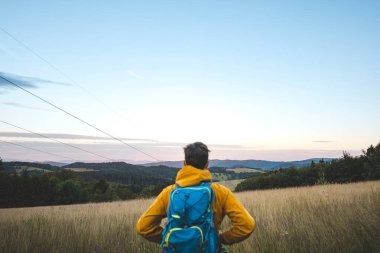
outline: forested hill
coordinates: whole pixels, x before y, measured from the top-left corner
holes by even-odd
[[[270,172],[253,177],[247,179],[238,184],[235,190],[240,191],[260,189],[265,189],[291,187],[330,183],[345,183],[380,179],[380,143],[374,147],[372,145],[359,156],[355,157],[344,151],[342,158],[333,160],[330,162],[326,162],[322,160],[318,163],[312,163],[311,165],[298,168],[294,167],[286,169],[275,170]]]
[[[13,161],[11,162],[2,162],[4,171],[9,173],[16,172],[16,170],[20,170],[28,168],[34,168],[30,170],[41,171],[55,171],[61,169],[60,167],[51,165],[49,164],[38,163],[28,162]]]
[[[13,161],[11,162],[3,162],[4,171],[8,173],[12,173],[19,172],[25,170],[30,174],[39,174],[45,172],[50,172],[57,171],[65,169],[69,169],[75,172],[88,174],[97,172],[105,174],[108,173],[127,173],[130,175],[136,174],[147,175],[151,177],[159,177],[169,179],[174,179],[179,169],[165,166],[154,166],[148,167],[137,165],[130,164],[123,162],[95,163],[90,163],[78,162],[67,165],[60,167],[42,163],[23,162],[17,161]]]
[[[166,186],[173,184],[179,168],[174,168],[163,166],[154,166],[148,167],[130,164],[122,162],[102,163],[85,163],[79,162],[60,167],[47,164],[24,162],[1,162],[0,158],[0,207],[19,207],[45,205],[52,205],[121,200],[155,196]],[[254,175],[262,172],[255,170],[248,169],[248,171],[235,171],[224,168],[215,168],[209,168],[216,180],[239,179]]]
[[[29,171],[34,171],[35,174],[39,171],[55,171],[63,169],[71,169],[77,172],[92,171],[120,172],[139,173],[149,173],[159,175],[162,177],[171,179],[175,177],[179,169],[183,167],[183,161],[166,161],[158,163],[152,163],[141,165],[136,165],[123,162],[94,163],[78,162],[62,166],[57,166],[44,163],[23,162],[16,161],[12,162],[3,162],[4,166],[6,172],[13,172],[17,169],[29,168]],[[210,160],[210,166],[211,170],[214,168],[237,168],[241,167],[246,168],[251,168],[265,170],[270,170],[282,168],[301,167],[309,165],[313,162],[319,162],[323,158],[313,158],[305,160],[285,162],[260,160]],[[324,158],[325,163],[332,160],[331,158]]]
[[[111,173],[111,172],[130,173],[136,173],[151,174],[154,176],[159,176],[164,178],[171,179],[175,178],[179,168],[175,168],[164,166],[159,166],[161,165],[155,166],[145,167],[145,166],[129,164],[124,162],[95,163],[86,163],[78,162],[74,163],[61,167],[67,169],[71,169],[75,171],[81,171],[79,172],[90,171],[95,171]]]
[[[6,173],[20,173],[24,171],[28,174],[37,176],[47,172],[70,170],[74,172],[79,176],[87,181],[91,181],[91,182],[102,179],[112,182],[123,184],[136,184],[145,185],[156,184],[166,180],[174,181],[180,168],[176,168],[164,166],[163,165],[146,167],[145,166],[129,164],[124,162],[92,163],[77,162],[60,167],[54,166],[47,164],[24,162],[4,162],[4,168]],[[235,171],[231,169],[219,167],[211,167],[209,169],[212,174],[215,181],[247,178],[247,177],[258,174],[257,170],[247,168],[245,171]]]
[[[123,162],[101,163],[87,163],[79,162],[60,167],[47,164],[24,162],[0,162],[0,207],[18,207],[44,205],[66,204],[130,199],[155,196],[165,187],[174,183],[176,175],[180,168],[175,168],[164,166],[153,166],[147,167],[138,165],[134,165]],[[214,167],[209,169],[216,181],[234,179],[241,179],[257,174],[264,173],[257,170],[240,168],[235,171],[232,169]]]
[[[100,163],[88,163],[78,162],[61,167],[47,164],[24,162],[4,162],[0,161],[0,207],[17,207],[42,205],[65,204],[105,201],[155,196],[165,187],[173,183],[180,166],[176,168],[160,165],[145,167],[147,166],[129,164],[124,162]],[[318,164],[312,160],[307,160],[296,162],[286,162],[294,165],[289,169],[282,169],[266,173],[253,169],[248,166],[244,168],[238,166],[245,166],[240,161],[228,160],[228,164],[223,162],[227,166],[211,167],[210,170],[215,180],[243,179],[250,177],[237,186],[236,190],[240,191],[244,190],[274,188],[307,185],[329,182],[350,182],[375,179],[380,179],[380,144],[375,147],[370,147],[359,157],[352,157],[346,152],[341,159],[333,160],[329,159],[321,160]],[[278,164],[271,164],[272,168],[279,166],[287,167],[282,163],[277,161]],[[233,164],[233,169],[227,168]],[[298,168],[302,164],[308,165]],[[211,165],[216,164],[214,160]],[[265,163],[270,161],[259,161]]]
[[[125,163],[126,162],[98,163],[83,163],[79,162],[61,167],[64,169],[69,169],[78,172],[82,178],[88,181],[105,180],[111,182],[128,185],[152,185],[173,183],[179,168],[172,168],[164,166],[155,166],[147,167]]]
[[[142,197],[148,197],[157,195],[164,187],[174,183],[174,179],[178,169],[162,166],[146,167],[129,164],[123,162],[117,163],[75,163],[62,167],[53,166],[48,164],[21,162],[0,162],[0,207],[16,207],[80,203],[132,199]]]
[[[304,160],[296,161],[278,161],[256,160],[251,160],[253,159],[247,160],[220,160],[216,159],[214,160],[210,160],[210,167],[236,168],[238,167],[251,168],[265,170],[270,170],[282,168],[301,167],[309,165],[313,162],[319,162],[321,159],[328,162],[332,160],[332,158],[312,158]],[[154,166],[160,164],[170,167],[183,167],[183,161],[167,161],[159,163],[147,163],[142,166]]]

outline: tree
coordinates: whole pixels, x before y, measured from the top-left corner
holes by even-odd
[[[1,157],[0,158],[0,171],[4,170],[3,163]]]
[[[363,151],[362,159],[364,160],[364,178],[368,180],[379,179],[380,179],[380,143],[375,147],[371,146],[366,150],[368,151]]]
[[[103,194],[106,192],[109,186],[109,184],[103,179],[100,180],[94,185],[93,190],[94,193]]]
[[[73,179],[69,179],[65,181],[60,183],[60,193],[59,191],[60,197],[60,203],[64,204],[68,204],[85,202],[86,200],[86,195],[84,191],[79,180]]]

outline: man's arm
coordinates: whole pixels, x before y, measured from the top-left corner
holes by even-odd
[[[255,228],[255,221],[253,218],[239,201],[229,189],[228,191],[226,199],[224,206],[223,211],[230,219],[232,224],[232,228],[225,232],[220,235],[221,243],[224,244],[229,245],[245,240],[252,233]]]
[[[161,243],[162,237],[162,232],[163,228],[160,225],[162,219],[166,217],[166,214],[169,196],[173,186],[169,186],[164,189],[157,197],[153,203],[142,216],[141,216],[136,225],[136,230],[138,234],[151,241],[157,243]]]

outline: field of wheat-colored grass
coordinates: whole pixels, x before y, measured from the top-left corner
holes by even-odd
[[[231,247],[231,252],[380,252],[380,181],[340,185],[325,185],[309,187],[245,192],[236,194],[257,221],[257,228],[251,237],[241,244]],[[0,209],[0,252],[23,252],[48,253],[69,252],[89,252],[93,253],[108,252],[160,252],[159,246],[144,240],[135,233],[134,226],[139,216],[151,203],[152,199],[108,203],[9,209]],[[224,228],[228,227],[228,221],[224,221]]]
[[[228,171],[232,171],[236,173],[252,172],[265,173],[265,171],[261,170],[254,169],[250,168],[231,168],[229,169],[225,169]]]
[[[220,184],[228,188],[233,191],[239,183],[243,181],[243,179],[237,179],[235,180],[229,180],[223,181],[219,181],[218,184]]]

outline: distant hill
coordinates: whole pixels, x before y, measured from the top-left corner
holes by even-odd
[[[132,187],[133,191],[140,191],[145,187],[165,186],[174,183],[174,179],[179,169],[162,166],[157,166],[147,167],[125,163],[126,162],[98,163],[88,163],[78,162],[66,165],[62,167],[54,166],[49,164],[41,163],[21,162],[16,161],[12,162],[3,162],[4,168],[4,172],[14,174],[19,174],[23,171],[26,171],[29,176],[40,176],[47,172],[62,172],[70,170],[86,182],[92,184],[94,184],[100,180],[105,180],[110,183],[114,183]],[[150,188],[144,191],[151,192]]]
[[[184,166],[182,161],[176,161],[172,162],[154,163],[140,165],[136,165],[123,162],[90,163],[78,162],[62,166],[56,166],[44,163],[18,162],[4,162],[5,173],[19,173],[23,170],[27,170],[29,174],[40,175],[44,172],[48,172],[64,170],[71,170],[77,173],[83,178],[87,180],[94,181],[102,179],[112,182],[124,184],[139,184],[143,185],[156,183],[175,180],[178,170]],[[280,168],[301,167],[310,165],[312,161],[319,162],[321,158],[316,158],[300,161],[284,162],[257,160],[210,160],[210,170],[215,181],[242,179],[260,174],[261,172],[256,170],[267,171],[274,170]],[[332,159],[323,159],[329,161]]]
[[[294,187],[319,184],[334,183],[348,183],[361,181],[376,180],[380,180],[380,143],[376,146],[370,146],[359,156],[351,156],[348,152],[343,152],[343,157],[334,160],[330,162],[323,161],[298,168],[293,167],[286,169],[281,169],[269,171],[253,177],[249,177],[236,186],[236,191],[240,191],[277,188]]]
[[[49,164],[53,166],[60,167],[62,167],[69,164],[67,163],[59,162],[49,161],[40,162],[43,164]]]
[[[32,168],[32,170],[40,169],[44,171],[56,171],[60,169],[60,167],[54,166],[49,164],[45,164],[32,162],[25,162],[14,161],[10,162],[3,162],[3,164],[5,172],[12,173],[13,173],[21,169],[25,169]]]
[[[152,166],[148,167],[121,162],[97,163],[86,163],[78,162],[74,163],[61,167],[64,169],[72,169],[77,170],[82,169],[83,173],[86,169],[89,171],[113,172],[126,173],[138,173],[151,174],[165,178],[170,179],[175,178],[176,175],[179,169],[171,167],[163,166]]]
[[[84,179],[92,181],[102,179],[113,182],[129,184],[133,181],[134,182],[140,181],[144,184],[148,183],[153,184],[152,180],[156,180],[158,182],[163,181],[160,179],[169,180],[174,180],[180,168],[170,167],[162,165],[150,166],[146,166],[130,164],[123,162],[91,163],[77,162],[60,167],[42,163],[18,162],[4,162],[5,172],[10,173],[19,173],[25,169],[29,174],[40,175],[44,172],[48,172],[66,170],[71,170],[79,175]],[[228,170],[223,167],[209,167],[215,181],[247,178],[263,172],[256,169],[248,168],[228,168]]]
[[[97,171],[131,172],[139,172],[143,171],[149,173],[158,173],[162,176],[168,178],[174,178],[179,168],[183,168],[183,161],[168,161],[140,164],[132,164],[124,162],[110,162],[106,163],[102,162],[91,163],[85,162],[77,162],[69,164],[50,162],[34,163],[36,162],[24,162],[14,161],[12,162],[3,162],[6,171],[11,172],[15,170],[15,167],[25,166],[30,167],[53,171],[63,169],[68,169],[72,168],[78,171],[82,170]],[[322,159],[327,162],[334,160],[331,158],[311,158],[311,159],[296,161],[278,161],[256,160],[220,160],[216,159],[210,161],[210,167],[229,168],[248,168],[264,170],[273,170],[281,168],[300,167],[310,165],[313,160],[316,164]]]
[[[248,168],[252,168],[264,170],[272,170],[281,168],[300,167],[310,165],[312,161],[317,162],[323,159],[323,160],[328,162],[334,159],[331,158],[312,158],[307,160],[295,161],[277,161],[255,160],[218,160],[218,159],[210,161],[210,167],[236,168],[241,167]],[[143,164],[143,166],[151,166],[162,165],[170,167],[179,168],[183,168],[183,161],[166,161],[162,162],[159,162]]]
[[[131,199],[141,197],[151,197],[160,193],[162,189],[169,185],[174,183],[173,179],[178,169],[160,166],[152,167],[146,167],[133,165],[121,162],[115,163],[75,163],[62,167],[58,167],[47,164],[40,163],[20,162],[3,162],[3,167],[0,172],[0,208],[5,207],[16,207],[46,205],[65,204],[118,200]]]

